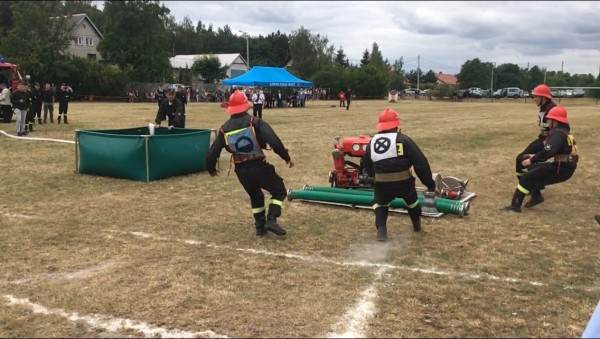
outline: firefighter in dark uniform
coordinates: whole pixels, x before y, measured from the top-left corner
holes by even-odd
[[[59,125],[61,122],[61,117],[64,117],[64,123],[68,125],[68,120],[67,116],[68,110],[68,105],[71,98],[72,91],[71,87],[63,83],[58,91],[57,90],[56,97],[59,104],[58,118],[57,120]]]
[[[235,165],[235,172],[240,182],[250,197],[253,216],[254,216],[257,236],[263,236],[269,231],[281,236],[287,233],[277,222],[277,218],[281,215],[282,206],[287,193],[283,180],[275,171],[274,166],[266,162],[266,158],[263,150],[269,145],[291,168],[294,164],[289,155],[288,151],[269,124],[260,118],[249,115],[246,111],[253,106],[243,92],[236,90],[230,97],[228,103],[224,105],[231,117],[220,129],[215,141],[211,146],[206,161],[208,170],[211,176],[217,175],[216,166],[217,160],[223,148],[232,154],[232,160]],[[272,196],[267,215],[266,213],[263,189],[269,192]]]
[[[156,98],[158,107],[160,107],[161,103],[165,100],[165,92],[162,87],[159,87],[155,96]]]
[[[176,98],[175,90],[171,89],[167,93],[166,99],[162,101],[157,113],[155,120],[157,127],[160,127],[161,122],[168,118],[168,126],[171,127],[181,128],[185,128],[185,115],[184,111],[183,104],[180,100]]]
[[[555,106],[545,115],[549,130],[548,135],[544,138],[542,148],[534,154],[526,154],[521,164],[527,171],[522,175],[518,177],[519,182],[515,191],[510,205],[503,209],[516,212],[521,212],[521,205],[526,195],[532,195],[528,203],[530,207],[534,206],[544,201],[543,196],[532,194],[546,186],[566,181],[572,176],[576,169],[578,160],[576,142],[571,134],[566,109],[561,106]],[[553,162],[545,162],[549,159],[553,159]]]
[[[395,198],[403,198],[406,203],[414,231],[418,233],[421,229],[420,215],[421,211],[415,186],[415,179],[410,172],[410,168],[413,167],[418,177],[428,190],[427,196],[432,197],[435,193],[435,184],[428,161],[417,145],[406,135],[401,133],[399,129],[400,123],[397,112],[387,107],[379,116],[379,122],[377,126],[377,134],[373,136],[367,148],[363,160],[363,164],[368,173],[375,178],[374,208],[375,212],[375,224],[377,228],[377,240],[384,242],[387,238],[387,220],[389,203]]]
[[[533,89],[532,94],[534,101],[539,108],[538,119],[538,124],[540,128],[540,132],[537,138],[528,145],[516,158],[516,173],[517,177],[525,174],[529,170],[521,165],[524,159],[525,160],[527,155],[536,153],[540,151],[544,148],[544,140],[548,135],[549,129],[547,119],[548,112],[557,105],[552,100],[552,96],[550,88],[544,84],[540,84]],[[531,192],[533,202],[543,199],[540,191],[545,187],[541,187]],[[533,207],[528,201],[524,206],[528,208]]]
[[[31,110],[32,114],[30,122],[30,131],[32,131],[31,127],[34,121],[35,123],[35,118],[37,117],[38,124],[42,124],[41,114],[42,108],[42,92],[39,83],[34,83],[34,87],[31,91],[31,97],[32,105]]]
[[[176,97],[183,105],[183,112],[185,115],[185,109],[188,102],[187,101],[187,97],[184,86],[183,88],[181,85],[177,90],[176,93]]]

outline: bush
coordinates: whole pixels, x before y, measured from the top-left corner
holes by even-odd
[[[430,92],[432,96],[438,99],[449,98],[453,98],[456,94],[456,88],[453,86],[445,84],[438,84],[432,88]]]

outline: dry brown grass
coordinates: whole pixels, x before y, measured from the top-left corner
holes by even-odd
[[[373,215],[369,212],[288,202],[281,220],[290,232],[285,239],[254,237],[248,199],[234,175],[227,177],[228,156],[221,157],[221,175],[214,179],[203,173],[146,183],[74,174],[74,146],[30,141],[17,141],[0,136],[0,264],[0,293],[30,298],[35,303],[87,314],[98,313],[144,321],[159,326],[195,331],[210,330],[232,336],[321,336],[328,333],[365,287],[372,283],[374,269],[341,266],[238,252],[229,249],[182,244],[174,239],[194,239],[227,246],[298,254],[341,261],[362,260],[459,272],[486,273],[548,284],[541,286],[391,269],[378,284],[377,315],[368,323],[367,336],[579,336],[600,296],[600,290],[585,291],[585,287],[599,287],[600,264],[597,241],[600,231],[592,217],[599,209],[600,142],[596,134],[600,121],[600,107],[589,101],[566,101],[583,160],[571,181],[547,188],[545,203],[520,215],[507,215],[497,210],[509,200],[515,185],[513,158],[536,134],[534,103],[508,100],[494,103],[479,101],[468,102],[402,101],[393,105],[401,114],[404,131],[422,147],[435,171],[471,179],[470,188],[478,194],[468,218],[425,219],[423,234],[413,234],[406,216],[390,217],[391,243],[382,248],[374,240]],[[372,133],[379,111],[389,105],[383,101],[355,101],[350,111],[329,107],[336,102],[311,102],[307,109],[266,110],[264,114],[289,149],[297,166],[289,170],[273,153],[269,158],[292,189],[307,184],[325,184],[332,164],[330,152],[333,137]],[[74,129],[102,129],[145,125],[155,117],[156,104],[73,103],[71,107],[70,125],[42,125],[34,135],[73,140]],[[22,308],[6,306],[0,298],[0,336],[101,336],[107,334],[55,316],[34,315]],[[216,104],[191,104],[188,108],[188,127],[217,128],[227,117]],[[125,232],[148,232],[171,240],[141,239]],[[91,268],[91,273],[72,276],[68,273]],[[31,219],[10,216],[6,213],[29,215]],[[0,125],[11,133],[14,125]],[[93,270],[109,263],[108,268]]]

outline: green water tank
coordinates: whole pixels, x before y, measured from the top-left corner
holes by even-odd
[[[160,128],[156,129],[154,135],[150,135],[148,127],[108,130],[77,130],[75,135],[76,145],[76,169],[78,173],[129,179],[148,182],[173,176],[199,172],[206,169],[205,157],[209,149],[211,130],[207,129],[198,129]]]

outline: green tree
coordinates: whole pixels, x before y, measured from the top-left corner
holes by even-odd
[[[363,55],[360,61],[360,66],[363,67],[367,66],[369,64],[370,56],[368,49],[365,49],[364,53],[363,51]]]
[[[227,65],[222,66],[218,58],[213,56],[209,57],[203,57],[197,60],[195,60],[192,66],[192,73],[196,75],[200,75],[204,79],[206,83],[213,83],[221,80],[225,78],[226,76]]]
[[[0,36],[4,36],[13,26],[13,18],[12,3],[15,1],[0,1]]]
[[[495,88],[516,87],[520,87],[522,83],[523,73],[521,69],[518,65],[510,63],[506,63],[498,66],[495,70],[495,75],[494,75],[496,84]]]
[[[543,83],[544,77],[544,72],[536,65],[535,65],[529,69],[527,73],[527,83],[524,87],[523,89],[527,90],[531,90],[536,86],[539,84]]]
[[[479,87],[480,88],[489,88],[491,79],[491,75],[493,64],[488,62],[481,62],[480,58],[476,58],[471,60],[467,60],[462,66],[457,78],[460,84],[461,88]]]
[[[384,68],[386,65],[383,58],[382,54],[377,43],[375,41],[372,46],[372,50],[371,51],[370,56],[368,59],[368,63],[378,68]]]
[[[318,34],[313,34],[308,30],[302,27],[296,31],[292,32],[289,38],[290,55],[293,61],[293,69],[300,77],[309,79],[321,69],[327,67],[333,63],[334,55],[334,47],[330,46],[327,38]]]
[[[6,34],[0,37],[0,54],[6,56],[8,60],[13,60],[19,63],[24,72],[31,75],[34,80],[45,79],[51,79],[57,72],[55,62],[65,59],[62,53],[66,48],[71,38],[70,32],[72,28],[64,16],[60,15],[62,10],[60,2],[44,1],[35,2],[21,1],[11,3],[11,8],[14,24]]]
[[[423,83],[436,83],[437,81],[436,75],[431,68],[428,72],[423,75],[423,77],[419,80]]]
[[[342,47],[340,47],[337,51],[336,53],[335,60],[336,63],[344,67],[348,67],[349,65],[348,59],[347,58]]]
[[[130,73],[133,80],[140,81],[163,81],[169,77],[171,70],[169,60],[169,52],[171,45],[168,39],[167,27],[169,10],[155,1],[105,1],[104,10],[105,23],[104,38],[97,47],[107,62],[116,64]]]

